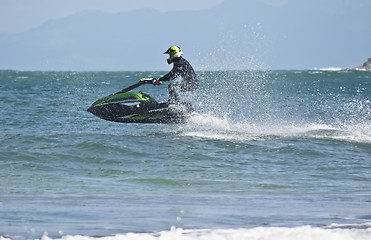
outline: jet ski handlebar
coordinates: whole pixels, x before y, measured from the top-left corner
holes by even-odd
[[[132,90],[133,89],[134,89],[142,85],[147,84],[153,84],[154,78],[141,78],[139,82],[120,91],[114,94],[120,93],[124,93]]]

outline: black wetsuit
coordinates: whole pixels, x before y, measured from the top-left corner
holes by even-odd
[[[174,65],[171,71],[167,74],[160,78],[159,81],[169,81],[174,79],[180,76],[183,80],[179,82],[172,83],[168,85],[169,95],[169,103],[175,103],[179,102],[178,92],[192,91],[198,88],[199,83],[196,75],[194,70],[188,61],[182,57],[177,57],[179,58],[174,59],[173,63]]]

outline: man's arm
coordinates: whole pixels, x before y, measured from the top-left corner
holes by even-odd
[[[170,71],[170,72],[163,76],[164,77],[159,78],[159,81],[163,82],[166,81],[174,80],[178,75],[176,70],[175,67]]]

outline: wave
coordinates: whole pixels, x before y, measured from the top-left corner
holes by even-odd
[[[328,67],[326,68],[316,68],[313,70],[328,71],[340,71],[345,70],[339,67]]]
[[[359,124],[339,126],[333,126],[326,124],[311,123],[305,124],[297,124],[293,123],[289,124],[269,125],[265,123],[260,124],[256,123],[235,123],[226,118],[220,118],[207,114],[194,114],[189,120],[187,124],[182,127],[181,135],[222,140],[268,140],[284,138],[315,139],[328,139],[361,143],[371,143],[371,126],[368,124]]]
[[[308,226],[302,226],[290,228],[288,227],[259,227],[247,229],[246,228],[234,229],[196,229],[186,230],[179,228],[172,227],[170,230],[153,233],[135,233],[119,234],[114,236],[98,237],[93,237],[76,235],[74,236],[67,235],[59,239],[64,240],[136,240],[157,240],[155,239],[164,240],[199,240],[203,239],[214,240],[230,239],[247,240],[271,240],[286,240],[309,239],[317,239],[336,240],[340,239],[344,240],[363,239],[371,239],[371,224],[365,223],[351,228],[333,227],[323,228]],[[57,240],[57,238],[51,238],[45,233],[41,239],[42,240]],[[1,240],[8,240],[7,238],[1,237]]]

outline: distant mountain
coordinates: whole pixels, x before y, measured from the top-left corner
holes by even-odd
[[[39,27],[26,32],[14,34],[0,33],[0,69],[43,70],[169,70],[165,57],[162,53],[170,46],[176,44],[183,48],[185,57],[199,70],[277,68],[301,68],[326,66],[329,61],[335,66],[346,66],[360,58],[359,53],[365,54],[365,46],[371,42],[369,31],[364,26],[370,18],[368,9],[361,10],[350,5],[336,8],[330,1],[320,1],[320,7],[314,8],[305,1],[297,1],[293,4],[281,7],[269,6],[255,0],[227,0],[222,4],[209,10],[161,12],[149,9],[143,9],[115,14],[96,11],[87,11],[47,22]],[[359,14],[357,19],[347,17],[351,11],[360,11],[366,14]],[[339,56],[354,54],[354,59],[345,59]]]
[[[356,67],[355,68],[355,69],[360,70],[371,70],[371,58],[367,58],[369,59],[361,65]]]

